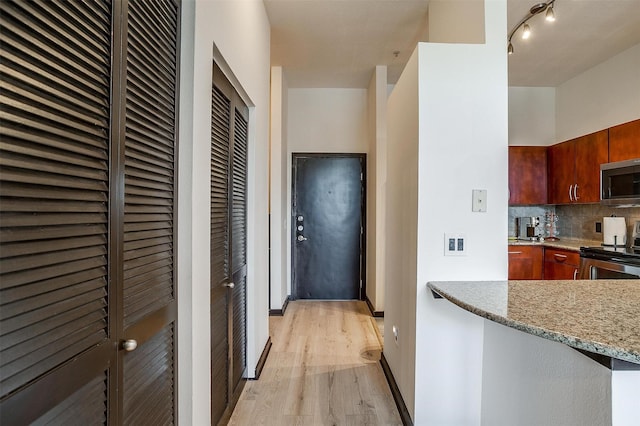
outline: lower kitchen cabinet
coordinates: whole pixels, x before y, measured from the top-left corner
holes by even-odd
[[[580,263],[580,256],[578,252],[560,249],[545,248],[544,253],[544,280],[557,280],[576,279]]]
[[[509,245],[508,258],[509,263],[508,270],[508,278],[512,280],[543,279],[543,246]]]

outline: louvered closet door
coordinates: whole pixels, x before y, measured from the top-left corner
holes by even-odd
[[[122,339],[133,339],[139,345],[133,352],[123,354],[122,389],[122,423],[134,425],[144,424],[161,425],[175,423],[175,333],[176,329],[175,246],[176,113],[179,7],[171,0],[129,0],[127,5],[126,54],[125,142],[123,151],[124,177],[124,200],[122,270],[123,295],[122,314]]]
[[[246,107],[238,104],[234,116],[234,131],[232,157],[232,191],[231,230],[232,256],[231,260],[232,274],[232,279],[235,284],[232,292],[233,318],[233,352],[232,361],[233,369],[231,377],[233,393],[237,393],[240,384],[246,369],[246,348],[247,344],[246,327],[246,288],[247,266],[247,155],[248,133],[248,112]]]
[[[109,320],[113,307],[108,281],[109,235],[109,155],[111,44],[111,7],[108,1],[95,2],[3,1],[0,6],[0,234],[0,424],[97,424],[106,422],[109,369],[113,354]]]
[[[229,283],[231,278],[229,264],[229,245],[230,241],[229,212],[230,135],[231,129],[230,116],[231,100],[219,89],[213,86],[212,93],[211,170],[211,282],[210,295],[211,326],[212,424],[217,424],[222,417],[229,403],[229,382],[228,378],[229,364],[229,348],[228,309],[229,291],[225,285]]]
[[[212,424],[223,422],[229,415],[243,387],[246,367],[246,306],[247,172],[248,110],[233,87],[214,63],[212,92],[211,169],[211,313],[212,377]]]

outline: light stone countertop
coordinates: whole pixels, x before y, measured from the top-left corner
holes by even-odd
[[[578,239],[561,238],[556,241],[550,241],[546,240],[542,242],[522,240],[509,239],[508,244],[512,246],[525,245],[541,246],[546,247],[563,249],[575,251],[579,251],[581,247],[588,247],[601,246],[603,241]]]
[[[501,324],[538,336],[565,344],[575,348],[634,363],[640,364],[640,280],[529,280],[525,281],[484,281],[428,282],[428,288],[467,311]]]

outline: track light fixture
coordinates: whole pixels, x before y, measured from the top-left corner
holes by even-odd
[[[523,18],[519,22],[510,32],[508,38],[508,46],[507,50],[509,55],[513,54],[514,50],[512,42],[512,37],[521,26],[523,30],[522,33],[522,39],[528,39],[531,34],[531,29],[528,22],[532,17],[546,10],[546,14],[545,19],[550,22],[556,21],[555,20],[554,4],[556,0],[551,0],[535,4],[531,7],[528,14]]]
[[[553,3],[551,3],[548,7],[546,13],[546,18],[545,16],[546,21],[553,22],[556,20],[555,15],[553,7]]]

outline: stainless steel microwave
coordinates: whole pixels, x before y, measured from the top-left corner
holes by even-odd
[[[612,163],[601,164],[600,168],[601,172],[601,204],[612,206],[627,207],[640,206],[640,158]]]

